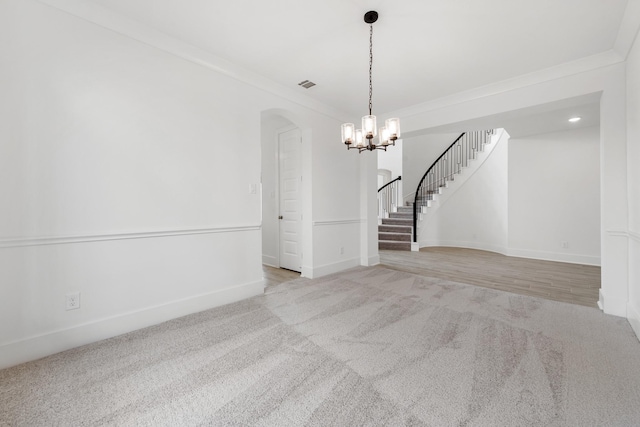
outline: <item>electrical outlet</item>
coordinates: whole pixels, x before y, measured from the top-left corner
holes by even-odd
[[[71,292],[66,294],[66,302],[65,307],[67,311],[69,310],[73,310],[81,308],[80,307],[80,293],[78,292]]]
[[[566,249],[570,246],[569,245],[567,241],[562,241],[561,243],[561,247],[564,249]]]

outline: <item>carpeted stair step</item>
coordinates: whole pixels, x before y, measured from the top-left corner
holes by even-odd
[[[413,219],[413,212],[391,212],[393,213],[389,213],[389,218],[398,219]]]
[[[411,218],[385,218],[383,219],[382,220],[382,224],[385,225],[398,225],[409,226],[413,226],[413,219]]]
[[[413,231],[413,204],[406,206],[399,206],[396,212],[389,213],[389,218],[382,219],[382,224],[378,226],[379,249],[384,250],[410,251]]]
[[[379,228],[379,232],[401,233],[406,233],[411,234],[412,232],[412,226],[400,225],[379,225],[378,230]]]
[[[405,241],[410,242],[411,240],[412,235],[409,233],[400,233],[384,232],[380,232],[379,230],[378,237],[379,241]]]
[[[379,249],[388,250],[399,250],[410,251],[411,249],[411,242],[395,241],[386,241],[380,240],[379,243]]]

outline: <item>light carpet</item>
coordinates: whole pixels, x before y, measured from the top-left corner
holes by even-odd
[[[379,267],[360,268],[318,279],[298,279],[268,289],[265,295],[178,319],[0,371],[0,424],[13,426],[84,425],[357,426],[361,425],[432,426],[577,426],[594,425],[623,426],[640,424],[640,345],[626,320],[602,314],[599,310],[404,273]]]

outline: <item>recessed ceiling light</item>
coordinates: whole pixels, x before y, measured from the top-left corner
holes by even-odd
[[[573,123],[577,122],[581,120],[581,117],[573,117],[568,120],[568,121],[572,123]]]

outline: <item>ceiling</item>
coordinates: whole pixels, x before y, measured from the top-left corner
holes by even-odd
[[[366,113],[368,101],[369,26],[363,22],[363,14],[370,9],[378,11],[381,18],[374,24],[373,105],[374,114],[381,114],[612,50],[620,30],[627,0],[357,0],[233,0],[85,0],[201,49],[354,116],[354,120]],[[308,79],[317,84],[309,89],[299,88],[298,83]]]

